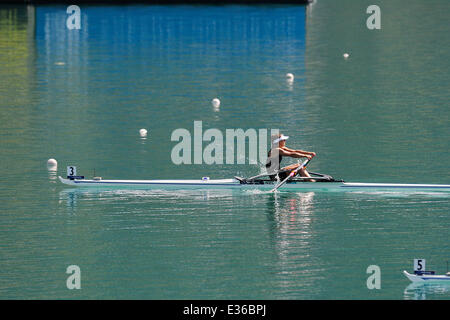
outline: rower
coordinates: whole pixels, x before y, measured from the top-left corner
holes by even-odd
[[[282,134],[277,134],[272,136],[272,147],[270,151],[269,149],[266,165],[267,172],[270,174],[271,172],[270,179],[274,181],[276,176],[277,172],[280,180],[284,180],[289,174],[293,170],[294,170],[300,166],[300,164],[294,164],[284,167],[280,169],[280,164],[283,158],[283,157],[302,158],[312,159],[316,155],[314,152],[310,152],[302,150],[297,150],[291,149],[286,147],[286,141],[289,137]],[[299,174],[303,177],[311,177],[305,168],[299,169]],[[316,180],[311,179],[305,181],[314,182]]]

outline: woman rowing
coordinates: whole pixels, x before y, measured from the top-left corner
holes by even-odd
[[[289,174],[293,170],[299,167],[301,164],[294,164],[284,167],[280,169],[280,164],[283,158],[284,157],[299,158],[303,158],[312,159],[316,155],[314,152],[310,152],[302,150],[297,150],[291,149],[286,147],[286,141],[289,137],[281,134],[277,134],[272,136],[272,147],[268,154],[268,158],[266,164],[266,169],[269,174],[273,173],[270,177],[273,181],[278,173],[280,180],[284,180]],[[305,168],[299,169],[299,174],[303,177],[311,177]],[[315,180],[311,179],[306,181],[314,182]]]

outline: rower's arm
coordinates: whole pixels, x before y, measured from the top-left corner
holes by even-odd
[[[302,150],[296,150],[285,147],[282,149],[284,149],[290,152],[294,152],[298,153],[305,154],[313,156],[317,155],[313,152],[310,152]]]
[[[300,158],[305,157],[309,158],[313,156],[312,155],[304,153],[298,152],[295,150],[291,151],[287,150],[284,148],[280,148],[279,150],[279,154],[283,156],[295,158]]]
[[[286,156],[296,158],[300,158],[305,157],[309,159],[310,159],[316,155],[314,152],[308,152],[301,150],[295,150],[284,147],[279,149],[282,150],[280,153],[282,156]],[[286,153],[281,153],[284,151]]]
[[[310,152],[302,150],[296,150],[296,151],[301,153],[310,155],[314,157],[316,154],[315,152]]]

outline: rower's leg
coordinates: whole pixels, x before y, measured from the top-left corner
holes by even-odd
[[[303,177],[308,177],[310,178],[311,176],[307,171],[305,168],[301,168],[303,169],[300,169],[300,175]],[[315,180],[313,179],[309,179],[305,181],[311,182],[315,182]]]
[[[291,171],[297,168],[299,168],[297,167],[301,164],[294,164],[287,166],[280,169],[280,170],[287,171]]]
[[[305,168],[301,168],[303,169],[300,169],[298,174],[303,177],[308,177],[308,178],[312,177],[310,175]],[[292,164],[294,165],[287,166],[282,168],[282,170],[293,170],[299,167],[301,165],[299,164]],[[316,182],[316,180],[312,179],[308,179],[304,181],[312,182]]]

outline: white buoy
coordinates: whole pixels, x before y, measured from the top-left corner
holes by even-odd
[[[294,79],[294,75],[292,73],[288,73],[287,72],[286,77],[288,81],[293,81]]]
[[[215,98],[212,100],[212,104],[214,108],[219,108],[220,104],[220,100],[217,98]]]
[[[147,130],[145,129],[141,129],[140,128],[139,133],[141,137],[146,137],[147,135]]]
[[[52,170],[53,171],[57,169],[57,162],[56,160],[51,158],[52,159],[48,159],[47,164],[47,166],[48,170]]]
[[[343,56],[346,60],[349,56],[349,54],[348,53],[344,53]]]

